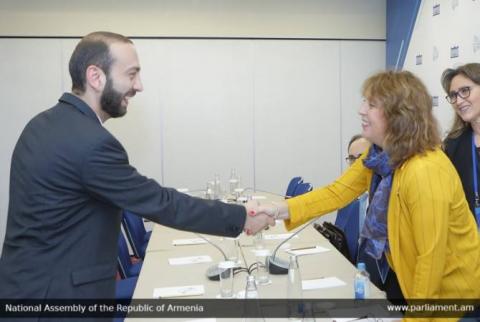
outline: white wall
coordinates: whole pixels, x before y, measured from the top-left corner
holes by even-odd
[[[447,68],[454,67],[471,62],[479,62],[480,58],[480,14],[480,1],[423,0],[421,5],[405,61],[404,68],[417,74],[426,84],[432,96],[438,96],[439,105],[434,107],[434,111],[441,125],[444,134],[449,129],[453,120],[454,113],[450,105],[445,99],[445,94],[441,86],[440,80],[442,72]],[[451,47],[459,46],[459,57],[450,58]],[[433,16],[433,9],[434,5],[440,5],[440,14]],[[422,55],[422,64],[417,65],[416,60],[417,55]]]
[[[142,77],[145,89],[132,100],[126,117],[108,121],[106,126],[116,135],[128,151],[131,163],[142,173],[156,179],[162,184],[175,187],[204,188],[206,182],[218,172],[225,183],[233,166],[241,176],[243,186],[283,193],[290,178],[295,175],[302,175],[316,186],[325,184],[340,173],[345,153],[344,148],[351,135],[360,131],[356,112],[360,101],[360,84],[369,75],[385,65],[384,41],[352,40],[170,39],[135,39],[142,66]],[[70,85],[67,65],[71,53],[78,39],[0,39],[0,64],[2,107],[0,174],[4,179],[0,183],[0,246],[3,241],[8,203],[8,183],[11,153],[21,131],[30,118],[54,104],[63,91],[69,91]],[[384,38],[384,1],[366,1],[361,10],[355,1],[339,1],[333,4],[328,1],[279,1],[268,10],[267,0],[256,8],[252,2],[246,1],[250,6],[240,8],[232,2],[204,1],[200,15],[218,16],[217,7],[226,16],[236,17],[243,14],[251,20],[242,28],[241,24],[230,25],[231,35],[256,36],[263,32],[270,37],[282,36],[284,29],[270,27],[262,29],[262,17],[269,14],[271,19],[295,20],[301,11],[330,26],[325,31],[303,19],[303,35],[321,35],[326,31],[334,38],[339,30],[348,30],[348,38]],[[59,7],[52,11],[42,9],[33,1],[29,7],[9,1],[0,2],[0,29],[3,34],[44,35],[83,34],[97,28],[86,8],[61,16],[60,12],[66,10],[62,1],[43,1],[45,7],[56,3]],[[148,28],[138,31],[135,23],[126,24],[120,19],[112,24],[127,34],[151,34]],[[28,27],[23,24],[3,26],[6,20],[30,14]],[[182,13],[177,1],[158,1],[178,16]],[[183,29],[168,25],[173,35],[180,35],[197,30],[186,23]],[[71,15],[83,15],[83,19],[74,18],[78,24],[64,23]],[[188,1],[185,11],[191,13],[198,1]],[[214,31],[201,24],[201,35],[209,35]],[[143,8],[136,20],[143,21],[147,11]],[[372,32],[369,28],[372,19],[379,22]],[[350,16],[350,20],[331,21],[341,16]],[[108,10],[100,2],[98,11]],[[50,20],[55,13],[59,21]],[[325,5],[323,12],[317,4]],[[74,31],[70,25],[78,25]]]
[[[283,194],[287,181],[293,176],[302,175],[316,186],[322,185],[336,177],[342,169],[345,146],[352,135],[360,131],[357,112],[360,101],[360,84],[366,77],[384,66],[384,43],[351,41],[239,40],[136,40],[142,66],[142,73],[145,90],[133,99],[126,118],[108,121],[106,125],[126,147],[132,163],[143,172],[168,186],[202,189],[216,172],[226,182],[232,167],[241,177],[244,186]]]
[[[19,135],[28,121],[41,110],[53,105],[58,97],[58,91],[61,87],[61,49],[59,40],[31,40],[27,41],[14,39],[0,40],[0,50],[1,54],[0,65],[1,84],[0,86],[1,108],[0,171],[0,245],[2,247],[6,225],[8,202],[8,192],[11,155]]]
[[[360,100],[360,82],[369,74],[381,68],[384,63],[384,42],[277,40],[136,40],[145,90],[132,100],[126,118],[109,120],[106,125],[122,142],[129,153],[131,162],[143,173],[166,185],[194,189],[204,188],[206,182],[218,172],[225,183],[232,166],[241,175],[243,186],[280,193],[284,192],[288,180],[294,175],[302,175],[316,186],[322,185],[335,178],[340,172],[344,153],[342,149],[352,134],[360,130],[356,111]],[[0,88],[3,99],[4,117],[1,169],[4,178],[8,178],[9,160],[14,144],[27,121],[37,113],[53,105],[62,91],[69,89],[70,83],[65,66],[76,40],[1,39],[0,50],[5,58],[0,66],[0,72],[8,82]],[[3,226],[8,202],[8,179],[1,183],[1,205]]]
[[[386,0],[241,0],[124,0],[106,1],[88,0],[76,1],[54,0],[1,0],[0,5],[0,34],[22,36],[31,35],[80,36],[95,30],[110,30],[130,36],[147,36],[259,37],[287,37],[348,38],[385,39],[385,20]]]

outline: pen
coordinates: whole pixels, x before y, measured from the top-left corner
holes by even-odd
[[[317,246],[308,246],[310,247],[295,248],[290,249],[290,251],[296,251],[300,250],[313,249],[317,248]]]

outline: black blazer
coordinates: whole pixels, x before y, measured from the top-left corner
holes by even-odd
[[[474,203],[475,199],[474,195],[473,180],[472,155],[471,150],[471,140],[472,132],[471,128],[467,128],[459,137],[452,139],[446,139],[444,142],[444,148],[445,152],[455,167],[460,177],[468,204],[473,215],[474,213]],[[477,173],[480,174],[479,163],[480,158],[477,157]]]
[[[0,298],[113,298],[115,293],[115,282],[117,247],[121,218],[121,210],[125,209],[163,225],[190,231],[227,236],[237,236],[242,231],[246,216],[244,207],[190,197],[173,189],[162,187],[155,181],[139,174],[130,164],[124,148],[100,123],[93,110],[80,99],[71,94],[64,94],[56,106],[39,114],[31,120],[23,131],[14,149],[11,164],[9,206],[6,233],[0,265]]]

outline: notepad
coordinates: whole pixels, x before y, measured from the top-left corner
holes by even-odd
[[[153,294],[153,298],[158,299],[158,298],[173,297],[194,296],[199,295],[203,295],[205,292],[203,285],[189,285],[185,286],[167,287],[159,288],[155,288]]]
[[[315,279],[310,280],[306,280],[302,281],[302,289],[305,290],[309,290],[325,288],[330,288],[342,286],[346,285],[346,283],[336,277],[329,277],[325,278]]]
[[[204,244],[208,242],[201,238],[190,238],[188,239],[176,239],[172,241],[172,245],[176,246],[189,245]]]
[[[202,263],[208,262],[212,262],[212,258],[211,257],[207,255],[202,255],[204,256],[195,256],[185,257],[169,258],[168,260],[170,265],[184,265]]]
[[[298,248],[294,248],[286,249],[285,252],[289,254],[299,256],[304,255],[308,255],[320,253],[330,251],[330,249],[320,246],[316,245],[316,246]]]

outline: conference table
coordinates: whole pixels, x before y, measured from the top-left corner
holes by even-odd
[[[132,299],[153,299],[155,290],[159,288],[188,286],[193,285],[204,285],[204,294],[188,297],[181,297],[188,299],[214,299],[219,297],[219,282],[209,280],[206,276],[207,269],[212,265],[224,260],[224,255],[215,247],[208,243],[203,243],[184,245],[174,245],[174,241],[177,243],[188,240],[198,240],[198,234],[178,230],[155,224],[138,281]],[[303,290],[303,298],[314,299],[352,299],[354,295],[353,281],[356,269],[340,252],[338,252],[311,224],[278,248],[277,254],[280,258],[288,260],[289,255],[288,251],[293,249],[315,247],[322,252],[297,256],[302,280],[307,281],[337,278],[343,284],[330,287]],[[271,283],[267,285],[258,285],[259,299],[282,299],[287,297],[287,275],[276,275],[270,274]],[[282,221],[277,221],[276,225],[262,232],[264,247],[272,253],[277,246],[300,227],[291,232],[287,231]],[[254,244],[254,237],[242,233],[238,238],[238,255],[240,266],[247,267],[256,262],[255,249],[259,246]],[[187,257],[198,257],[209,256],[212,261],[180,265],[171,265],[169,260]],[[247,272],[240,272],[234,276],[234,294],[240,294],[245,288],[247,276]],[[263,192],[255,192],[252,197],[261,203],[279,200],[279,196]],[[202,235],[212,243],[223,249],[226,244],[233,242],[229,239],[215,236]],[[370,298],[377,299],[385,299],[384,293],[371,284],[370,289]],[[127,318],[126,321],[152,321],[152,318]],[[193,318],[177,319],[162,319],[162,320],[189,321],[197,321]],[[240,319],[217,319],[215,321],[243,321]],[[265,321],[282,321],[288,319],[268,318]],[[202,321],[211,321],[207,319]]]

